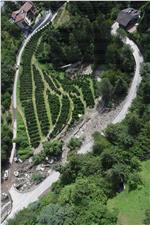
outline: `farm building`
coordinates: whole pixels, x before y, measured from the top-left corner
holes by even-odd
[[[25,2],[24,5],[22,5],[20,9],[16,11],[12,12],[12,13],[11,17],[16,24],[20,27],[23,28],[27,28],[31,26],[33,18],[34,18],[35,14],[36,11],[33,3],[29,1],[27,2]]]
[[[139,18],[140,18],[140,11],[136,10],[132,8],[129,8],[125,9],[121,11],[120,12],[118,15],[117,19],[116,20],[119,24],[121,26],[128,29],[128,28],[133,26],[137,23]]]

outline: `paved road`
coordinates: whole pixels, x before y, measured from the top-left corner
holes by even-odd
[[[44,192],[49,188],[51,187],[51,185],[59,179],[60,173],[55,171],[51,171],[50,175],[41,183],[37,187],[36,189],[30,192],[25,193],[21,193],[17,192],[13,186],[11,188],[9,192],[13,201],[13,205],[12,210],[8,217],[7,218],[2,224],[3,225],[5,225],[8,219],[14,218],[15,214],[35,201],[39,200],[38,199],[42,194]]]
[[[19,75],[19,68],[20,65],[23,52],[27,44],[33,35],[38,32],[38,31],[42,29],[51,21],[56,17],[57,13],[56,13],[52,16],[51,10],[50,12],[49,10],[47,14],[41,23],[32,31],[32,32],[24,41],[20,49],[19,53],[17,57],[16,64],[16,68],[18,68],[16,71],[14,83],[13,92],[12,104],[13,106],[13,138],[14,140],[17,136],[17,122],[16,118],[17,100],[17,83]],[[12,163],[15,155],[16,149],[16,144],[17,143],[13,142],[13,145],[9,161],[10,163],[11,165]]]

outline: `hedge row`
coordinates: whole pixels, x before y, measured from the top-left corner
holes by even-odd
[[[52,79],[50,75],[49,77],[45,72],[44,74],[44,78],[48,84],[52,91],[53,91],[58,94],[62,94],[61,93],[57,87],[56,84],[55,85]]]
[[[30,138],[31,144],[34,148],[38,147],[39,143],[40,143],[40,139],[37,123],[35,114],[34,110],[33,103],[32,101],[26,101],[22,104],[24,105],[24,110],[26,118],[27,125],[28,131]]]
[[[49,104],[51,113],[52,122],[53,126],[55,124],[59,114],[60,110],[60,101],[58,96],[54,94],[51,94],[50,91],[47,92]]]
[[[34,109],[32,98],[33,92],[33,85],[31,69],[31,63],[33,54],[36,52],[37,47],[37,43],[41,34],[42,30],[41,32],[39,32],[31,38],[31,39],[27,44],[22,57],[22,64],[21,62],[22,68],[22,73],[20,76],[20,98],[22,105],[24,109],[25,118],[26,118],[28,132],[29,134],[30,140],[32,147],[37,148],[40,142],[40,137],[37,122]]]
[[[86,106],[91,108],[94,107],[95,103],[95,102],[92,91],[90,85],[90,81],[87,79],[83,80],[82,82],[80,81],[78,81],[78,86],[81,88],[85,102],[86,102]]]
[[[74,124],[74,123],[80,119],[80,118],[84,113],[84,107],[83,103],[80,98],[76,97],[77,96],[72,96],[73,104],[74,104],[74,108],[72,116],[72,120],[71,121],[70,126]]]
[[[20,78],[20,98],[22,105],[24,109],[25,116],[27,124],[28,133],[29,133],[30,140],[32,147],[37,148],[40,142],[40,137],[37,122],[34,110],[34,108],[32,100],[33,88],[32,83],[31,64],[32,57],[36,49],[37,42],[39,38],[39,35],[35,35],[30,41],[27,45],[24,51],[24,53],[22,59],[22,66],[23,70],[21,75]]]
[[[70,101],[68,96],[67,95],[63,95],[62,99],[62,103],[61,112],[56,124],[51,134],[50,135],[51,138],[53,138],[60,133],[67,124],[69,117],[70,105]]]
[[[45,136],[47,135],[49,131],[50,125],[49,121],[45,104],[44,97],[44,86],[43,81],[39,72],[36,68],[37,67],[33,66],[33,73],[35,85],[36,86],[35,89],[35,98],[36,106],[37,110],[38,118],[43,135]]]

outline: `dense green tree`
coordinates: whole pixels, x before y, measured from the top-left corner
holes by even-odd
[[[150,76],[148,80],[147,78],[147,82],[145,84],[143,88],[143,92],[144,96],[143,97],[144,103],[150,103],[150,91],[149,93],[150,87]]]
[[[73,184],[69,184],[71,185],[67,185],[63,187],[65,188],[61,189],[58,200],[60,203],[64,205],[65,204],[72,204],[72,194],[75,188],[75,185]]]
[[[117,221],[117,214],[116,212],[112,213],[108,211],[107,207],[102,204],[100,203],[102,202],[92,201],[88,208],[86,208],[85,212],[80,211],[76,220],[76,224],[91,225],[104,225],[108,224],[111,225],[115,225]]]
[[[1,145],[2,145],[1,149],[2,165],[7,162],[9,155],[10,154],[12,145],[11,146],[12,140],[12,132],[10,128],[8,128],[10,127],[6,125],[2,125],[2,129],[1,140]]]
[[[128,132],[133,135],[137,135],[140,131],[141,127],[142,126],[141,121],[137,114],[135,113],[131,113],[128,117],[128,121],[127,119],[128,123]]]
[[[126,74],[123,73],[119,70],[105,70],[107,71],[103,71],[101,74],[101,78],[105,78],[109,79],[109,80],[114,87],[115,85],[115,84],[118,80],[120,78],[125,79],[126,75]]]
[[[57,11],[60,6],[61,8],[61,5],[65,2],[63,1],[37,1],[39,2],[34,2],[35,5],[39,11],[47,9],[45,10],[47,10],[51,9],[53,12]]]
[[[43,162],[44,161],[46,156],[44,152],[42,152],[38,154],[33,156],[33,164],[36,165],[37,165]]]
[[[94,45],[95,49],[94,56],[94,62],[96,65],[104,63],[107,56],[106,55],[107,46],[110,41],[110,25],[111,21],[109,20],[105,20],[103,15],[101,14],[99,14],[99,15],[96,19],[93,24],[94,30]]]
[[[94,142],[93,149],[93,153],[99,155],[107,148],[109,147],[109,143],[105,137],[100,134],[101,133],[96,132],[93,136],[94,136]]]
[[[133,50],[129,47],[131,46],[126,45],[125,44],[121,50],[120,55],[120,59],[121,57],[122,62],[120,66],[120,70],[123,72],[129,73],[133,73],[134,71],[134,62],[135,64],[134,59],[132,53]]]
[[[87,206],[90,201],[90,199],[97,200],[98,200],[104,203],[106,202],[106,197],[103,191],[103,190],[100,189],[92,179],[80,178],[76,180],[75,186],[71,194],[72,202],[76,205],[82,205]]]
[[[61,155],[62,151],[63,144],[62,142],[57,140],[52,140],[54,141],[46,142],[43,144],[44,152],[47,156],[56,156],[56,157]]]
[[[143,64],[142,67],[142,76],[144,76],[144,77],[148,75],[149,73],[150,75],[150,63],[148,62],[147,62]]]
[[[105,180],[107,187],[106,189],[108,189],[108,193],[109,197],[111,197],[115,195],[117,191],[118,192],[119,192],[123,190],[123,186],[124,172],[122,169],[125,168],[121,165],[123,164],[119,164],[115,166],[111,169],[107,171],[106,175]]]
[[[125,96],[127,93],[128,86],[126,81],[122,78],[121,77],[119,78],[118,79],[115,85],[113,95],[114,93],[114,96],[117,100],[119,98],[120,100],[120,98]]]
[[[128,182],[129,190],[130,191],[135,190],[138,186],[138,185],[142,184],[142,182],[139,175],[135,173],[136,174],[130,174]]]
[[[114,124],[116,125],[112,124],[110,125],[108,125],[105,131],[105,135],[106,137],[111,143],[115,144],[119,139],[120,132],[122,128],[121,128],[120,124]]]
[[[129,84],[128,75],[125,73],[123,73],[119,70],[115,70],[111,69],[103,72],[101,74],[102,81],[101,82],[96,84],[97,87],[96,92],[97,90],[97,95],[102,95],[104,100],[106,104],[107,105],[110,101],[116,103],[122,99],[127,93],[128,85]]]
[[[124,46],[121,40],[122,39],[118,37],[114,37],[111,42],[107,45],[106,58],[106,63],[108,63],[109,67],[114,70],[118,70],[118,69],[124,73],[126,72],[127,73],[126,75],[127,77],[127,74],[135,72],[134,71],[134,60],[131,49],[127,46]],[[129,79],[131,79],[131,75],[130,74]],[[125,79],[125,76],[124,77]]]
[[[119,45],[121,41],[118,38],[117,41],[117,45],[116,42],[114,42],[110,43],[107,47],[106,58],[106,63],[108,63],[112,69],[116,69],[118,68],[118,64],[121,64],[120,55],[120,51],[119,53],[121,47]]]
[[[69,149],[71,150],[75,150],[79,148],[80,148],[81,144],[82,146],[82,141],[78,138],[71,138],[68,144]]]
[[[25,148],[29,145],[25,137],[19,137],[15,139],[14,142],[16,143],[17,147],[17,148],[21,147]]]
[[[139,20],[139,25],[137,29],[138,32],[134,34],[128,35],[134,40],[135,40],[140,48],[140,52],[141,51],[143,56],[144,56],[145,61],[149,62],[150,60],[150,32],[148,24],[149,18],[150,2],[143,2],[143,4],[140,9],[141,11],[141,16],[142,14],[140,21]]]
[[[27,224],[31,225],[36,224],[37,220],[37,214],[32,212],[31,214],[31,209],[30,211],[27,207],[27,209],[24,209],[18,213],[16,217],[14,219],[10,219],[8,222],[8,225],[17,225],[21,223],[23,225],[27,225]]]
[[[116,161],[116,160],[109,150],[104,150],[106,151],[102,153],[101,156],[101,160],[102,166],[104,171],[111,168]]]
[[[49,205],[42,209],[42,210],[38,218],[38,222],[42,225],[42,224],[47,225],[61,225],[66,224],[70,225],[69,220],[71,221],[73,219],[72,216],[73,214],[72,207],[68,205],[64,206],[62,206],[58,204],[49,204]]]
[[[64,52],[67,62],[71,62],[72,63],[77,61],[81,58],[82,54],[80,48],[79,49],[78,44],[76,39],[74,35],[72,34],[74,33],[70,33],[69,38],[69,40],[70,46],[64,48]]]
[[[105,78],[101,81],[100,86],[100,91],[102,95],[104,101],[107,106],[110,101],[112,97],[112,94],[113,88],[108,78]]]
[[[149,225],[150,223],[150,209],[146,209],[145,212],[145,217],[143,221],[144,223],[144,225]]]
[[[81,167],[80,162],[77,156],[72,156],[70,159],[69,164],[68,164],[64,167],[63,167],[61,172],[62,172],[61,180],[63,184],[69,184],[73,182],[74,182]]]

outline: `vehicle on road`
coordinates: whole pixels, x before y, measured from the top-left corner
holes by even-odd
[[[3,179],[4,177],[4,180],[6,180],[8,179],[8,170],[5,170],[4,175]]]

